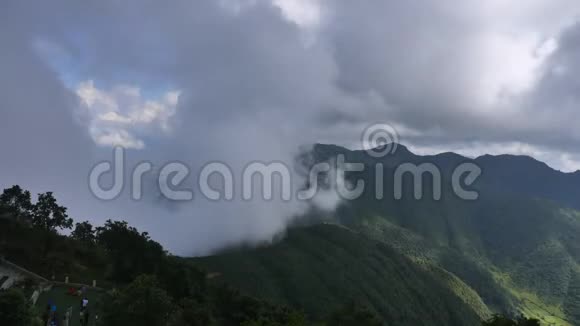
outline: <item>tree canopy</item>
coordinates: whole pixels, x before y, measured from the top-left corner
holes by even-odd
[[[95,243],[96,239],[96,230],[90,222],[85,221],[80,223],[76,223],[75,228],[71,234],[71,237],[82,242],[91,244]]]
[[[72,228],[73,222],[72,218],[69,218],[67,214],[67,208],[58,204],[52,192],[46,192],[48,193],[39,194],[38,199],[32,210],[33,224],[38,227],[52,232],[58,228],[63,229],[68,229]]]
[[[6,290],[0,290],[0,325],[7,326],[17,326],[30,325],[33,321],[34,317],[32,309],[28,301],[22,292],[17,289],[10,289]]]
[[[0,196],[0,208],[2,212],[7,213],[19,220],[24,220],[28,221],[32,219],[32,212],[34,207],[31,200],[31,195],[29,191],[23,190],[19,185],[15,185],[9,188],[5,189]]]
[[[494,315],[490,320],[482,322],[482,326],[540,326],[540,321],[536,319],[529,319],[523,316],[520,317],[515,320],[509,318],[501,315]]]
[[[21,188],[20,186],[16,185],[4,190],[0,197],[0,211],[20,221],[25,221],[39,228],[49,231],[54,231],[58,229],[71,229],[74,221],[68,216],[66,207],[59,205],[52,192],[38,194],[36,203],[32,203],[30,192]]]

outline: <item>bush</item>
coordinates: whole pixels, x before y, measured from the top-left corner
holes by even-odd
[[[0,291],[0,325],[7,326],[25,326],[32,325],[34,321],[34,315],[32,311],[32,308],[21,290],[14,289],[4,290]]]

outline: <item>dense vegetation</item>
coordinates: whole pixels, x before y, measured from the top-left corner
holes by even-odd
[[[529,157],[504,155],[500,156],[484,156],[473,160],[451,153],[428,156],[416,156],[401,145],[395,154],[376,159],[361,151],[351,151],[333,145],[319,145],[303,160],[308,164],[329,160],[340,154],[345,156],[347,162],[365,162],[365,171],[346,173],[351,182],[361,179],[367,183],[367,190],[360,199],[343,203],[330,218],[366,236],[385,243],[417,262],[435,265],[457,277],[477,293],[490,310],[515,315],[522,313],[544,319],[546,323],[558,325],[579,325],[578,274],[580,270],[580,213],[573,208],[580,206],[580,173],[561,173]],[[412,179],[408,174],[403,180],[403,199],[393,200],[394,169],[400,162],[409,162],[417,164],[432,163],[441,170],[443,190],[441,200],[432,200],[432,178],[424,175],[423,200],[413,199]],[[479,199],[471,202],[458,199],[451,187],[451,174],[455,166],[465,162],[477,164],[484,173],[470,188],[479,192]],[[383,200],[375,200],[373,191],[375,183],[374,165],[381,162],[386,168],[384,175],[385,194]]]
[[[199,325],[292,326],[311,325],[315,323],[299,310],[247,296],[225,284],[208,280],[207,274],[187,260],[173,256],[164,251],[161,245],[149,238],[148,233],[141,233],[123,221],[108,221],[102,226],[95,228],[87,222],[78,223],[69,237],[56,233],[57,228],[72,228],[72,221],[66,214],[66,209],[58,205],[51,194],[41,197],[50,199],[49,209],[37,210],[36,205],[45,205],[45,198],[31,204],[29,193],[16,186],[6,190],[0,198],[0,241],[2,245],[0,253],[6,258],[48,278],[64,279],[65,274],[74,282],[87,282],[92,278],[106,288],[98,307],[101,324],[109,326],[122,325],[145,325],[149,326],[166,325]],[[19,287],[6,291],[0,291],[0,325],[16,326],[39,325],[38,318]],[[360,321],[357,325],[377,325],[378,318],[370,311],[358,305],[337,308],[324,318],[318,318],[317,325],[325,325],[325,320],[334,325],[348,325],[353,316]]]
[[[304,308],[306,312],[316,317],[322,317],[347,304],[350,299],[369,307],[389,325],[475,325],[481,317],[444,285],[410,260],[397,253],[383,243],[370,240],[342,227],[331,225],[319,225],[306,228],[298,228],[290,231],[281,243],[248,251],[241,251],[195,260],[219,278],[237,286],[249,293],[281,303]]]
[[[32,325],[35,321],[33,310],[24,294],[19,289],[10,289],[6,290],[0,290],[0,323],[4,326],[21,326]]]
[[[331,161],[342,153],[348,162],[364,162],[366,171],[346,173],[346,177],[353,183],[361,179],[365,181],[367,190],[359,200],[342,202],[335,213],[313,211],[300,221],[304,226],[329,222],[347,227],[356,236],[381,242],[410,259],[469,306],[479,316],[484,318],[494,312],[515,316],[521,313],[538,318],[551,325],[575,325],[580,323],[580,264],[580,213],[574,209],[579,204],[572,194],[580,193],[579,173],[562,173],[528,157],[508,156],[485,156],[474,160],[450,153],[431,156],[416,156],[401,145],[395,154],[380,159],[372,158],[363,151],[352,151],[333,145],[316,145],[314,151],[304,155],[301,160],[306,166],[325,161]],[[316,226],[302,230],[292,230],[284,241],[272,247],[228,253],[202,260],[211,270],[223,271],[223,278],[253,294],[280,302],[300,305],[313,314],[325,313],[324,309],[314,303],[319,299],[332,304],[351,291],[349,285],[362,281],[353,277],[350,284],[335,275],[340,268],[331,262],[350,261],[334,253],[343,248],[332,248],[328,243],[302,239],[302,235],[315,232]],[[401,162],[433,163],[442,171],[443,191],[441,200],[432,200],[431,180],[424,176],[424,198],[419,200],[414,199],[409,175],[403,179],[403,199],[393,200],[393,170]],[[483,175],[471,188],[479,192],[479,200],[471,202],[460,200],[452,192],[450,179],[453,168],[463,162],[475,163],[483,169]],[[382,200],[374,199],[375,163],[382,163],[386,168],[384,175],[385,194]],[[389,303],[371,300],[372,292],[354,294],[357,299],[367,304],[385,318],[379,308]],[[317,298],[310,302],[295,293],[306,293],[316,280],[321,284],[315,291]],[[365,273],[361,284],[371,284],[370,288],[380,288],[380,277]],[[328,272],[326,277],[310,275],[307,271],[320,265]],[[286,271],[282,263],[276,263],[276,256],[292,262],[292,272]],[[356,266],[369,265],[362,254]],[[228,272],[233,265],[244,272],[236,273]],[[341,238],[340,245],[348,246],[349,241]],[[322,175],[318,183],[325,185],[326,180]],[[258,285],[253,275],[260,275]],[[313,277],[315,281],[300,283]],[[325,248],[317,254],[317,247]],[[320,234],[311,237],[320,240]],[[320,257],[326,257],[321,264]]]
[[[106,291],[101,307],[103,325],[124,325],[136,322],[145,325],[381,325],[477,325],[484,319],[483,325],[538,325],[539,320],[522,318],[511,319],[493,314],[535,317],[547,325],[580,325],[580,215],[575,195],[580,193],[580,174],[562,174],[531,158],[510,156],[486,156],[472,160],[450,153],[432,156],[416,156],[401,145],[396,154],[376,159],[361,151],[351,151],[335,146],[320,145],[300,159],[306,166],[345,155],[347,162],[364,162],[366,171],[346,173],[348,181],[365,180],[367,190],[375,187],[374,164],[381,163],[388,169],[384,174],[385,194],[383,200],[375,200],[373,192],[365,192],[359,200],[343,202],[333,214],[314,210],[299,220],[282,241],[267,247],[238,249],[201,259],[185,259],[170,255],[152,238],[121,221],[109,221],[97,228],[86,222],[74,223],[51,193],[40,194],[33,203],[30,193],[16,186],[5,190],[0,197],[0,253],[9,259],[48,278],[63,279],[66,274],[75,282],[89,283],[95,279]],[[424,177],[424,198],[414,200],[408,175],[403,181],[403,199],[393,200],[393,170],[400,162],[433,163],[442,171],[444,189],[441,200],[432,200],[430,178]],[[479,200],[472,202],[460,200],[452,193],[450,178],[453,167],[463,162],[477,163],[485,172],[472,188],[480,193]],[[0,325],[33,323],[34,315],[17,291],[0,292]],[[61,229],[71,229],[70,237],[59,234]],[[8,305],[15,314],[5,314]]]
[[[514,320],[501,315],[497,315],[482,323],[483,326],[540,326],[539,320],[535,319],[530,319],[522,316],[517,318]]]

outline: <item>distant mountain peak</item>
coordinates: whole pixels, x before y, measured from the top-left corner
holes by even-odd
[[[400,154],[406,154],[415,155],[404,145],[400,143],[388,143],[376,147],[372,149],[373,152],[381,153],[390,147],[391,151],[390,153],[385,153],[385,156]],[[349,149],[345,147],[332,144],[328,144],[318,143],[314,145],[314,150],[331,151],[336,151],[337,153],[354,152],[366,152],[371,150],[362,149]]]
[[[496,155],[487,154],[479,156],[474,160],[477,162],[483,162],[488,163],[493,161],[499,164],[514,164],[519,165],[523,167],[524,165],[529,167],[542,168],[546,168],[555,171],[557,171],[544,162],[538,160],[530,156],[524,155],[502,154]]]

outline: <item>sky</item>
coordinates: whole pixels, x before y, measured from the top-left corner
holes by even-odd
[[[143,201],[132,201],[126,191],[114,201],[103,201],[92,196],[87,182],[91,168],[101,161],[111,160],[114,146],[126,147],[129,165],[147,161],[157,168],[168,162],[183,162],[195,170],[210,162],[222,162],[239,172],[251,162],[292,162],[298,151],[316,142],[333,143],[357,148],[364,128],[375,123],[387,123],[396,128],[401,142],[420,155],[452,151],[468,156],[505,153],[529,155],[565,172],[580,170],[580,131],[578,127],[580,95],[580,3],[574,0],[463,1],[417,0],[402,1],[264,0],[89,1],[57,0],[51,1],[7,0],[0,2],[0,186],[19,184],[35,192],[54,191],[75,219],[101,224],[107,219],[123,219],[148,232],[171,251],[182,255],[202,255],[230,245],[268,241],[284,230],[291,219],[307,210],[305,203],[279,200],[214,202],[200,198],[183,204],[160,199],[157,192],[148,190]],[[336,199],[321,197],[321,206],[331,208]]]

